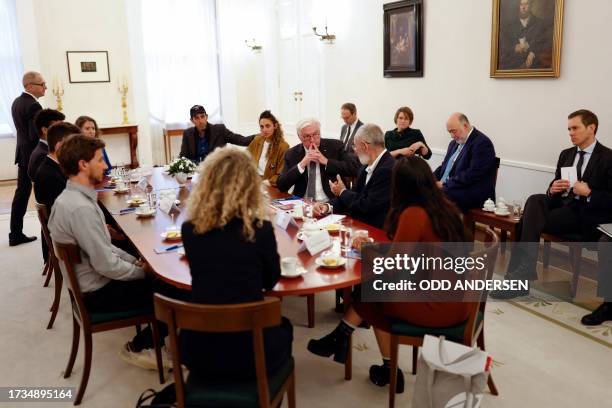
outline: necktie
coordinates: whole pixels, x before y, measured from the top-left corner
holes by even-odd
[[[455,152],[450,158],[447,163],[442,177],[440,181],[443,183],[446,181],[455,162],[458,156],[464,145],[459,143],[458,147]]]
[[[581,181],[582,179],[582,169],[584,161],[584,157],[586,153],[585,151],[581,150],[579,150],[578,153],[580,156],[576,166],[577,173],[577,177],[578,181]]]
[[[345,139],[344,142],[345,148],[349,146],[348,145],[350,137],[350,129],[351,131],[350,125],[347,125],[347,130],[345,135]]]
[[[308,171],[308,180],[307,187],[305,195],[305,197],[312,198],[313,200],[315,199],[316,185],[316,173],[317,163],[313,161],[312,160],[309,164]]]

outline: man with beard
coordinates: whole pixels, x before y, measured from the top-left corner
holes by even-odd
[[[395,160],[386,149],[383,132],[380,127],[374,124],[365,124],[359,128],[354,138],[353,149],[362,165],[352,190],[348,190],[338,175],[335,182],[329,182],[331,190],[335,197],[329,202],[335,212],[346,213],[358,220],[378,228],[382,228],[389,208],[390,198],[391,173]],[[330,206],[325,203],[316,203],[315,208],[315,215],[322,215],[330,211]]]
[[[500,45],[500,52],[499,69],[528,69],[545,68],[545,64],[542,59],[544,53],[551,51],[552,45],[552,38],[551,33],[547,31],[543,20],[532,14],[531,10],[532,4],[532,0],[519,0],[519,7],[518,18],[514,18],[505,25],[501,27],[499,43]]]

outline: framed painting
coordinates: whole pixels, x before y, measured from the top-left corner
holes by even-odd
[[[69,79],[69,83],[89,83],[110,82],[110,77],[108,55],[108,51],[66,51],[67,58]]]
[[[384,39],[384,77],[423,77],[423,18],[422,14],[423,0],[405,0],[383,5],[384,17],[383,35]]]
[[[560,77],[560,58],[561,52],[564,0],[493,0],[490,76],[495,78],[512,77]]]

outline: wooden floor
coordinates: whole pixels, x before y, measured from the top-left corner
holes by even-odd
[[[6,181],[0,181],[0,214],[10,214],[11,210],[11,206],[16,186],[16,180],[10,180]],[[28,207],[28,211],[35,210],[34,203],[34,195],[32,191],[29,202]]]

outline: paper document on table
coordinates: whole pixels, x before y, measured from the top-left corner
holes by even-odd
[[[298,224],[293,219],[292,215],[286,212],[278,210],[276,213],[274,221],[276,225],[285,230],[287,229],[288,225],[291,225],[297,228],[299,228]]]
[[[332,214],[325,217],[317,221],[317,225],[321,228],[323,228],[329,225],[339,223],[342,219],[346,217],[345,215],[336,214]]]
[[[598,230],[602,232],[612,238],[612,223],[608,223],[610,224],[601,224],[598,226]]]
[[[314,255],[328,248],[332,245],[331,237],[327,231],[318,231],[307,236],[302,243],[298,249],[298,253],[307,249],[310,255]]]
[[[578,180],[576,167],[563,167],[559,170],[561,170],[561,179],[566,180],[568,180],[570,184],[570,188],[574,186],[574,185]]]

